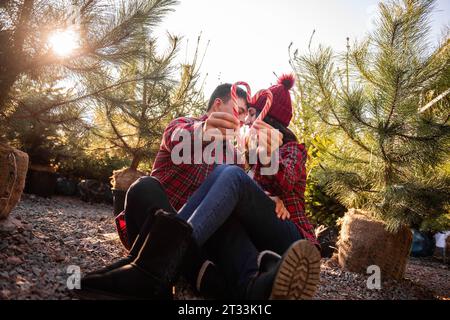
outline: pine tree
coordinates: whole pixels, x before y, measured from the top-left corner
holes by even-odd
[[[337,220],[345,214],[345,207],[340,204],[335,197],[326,194],[324,187],[319,179],[320,175],[323,150],[335,142],[332,136],[328,136],[326,125],[322,122],[318,121],[315,111],[302,103],[301,86],[294,93],[294,102],[293,117],[290,126],[297,137],[301,137],[301,140],[305,145],[308,151],[308,157],[306,166],[308,171],[307,178],[308,176],[305,192],[306,213],[311,221],[316,224],[328,227],[335,227]]]
[[[68,146],[64,140],[64,136],[72,132],[80,135],[80,128],[83,123],[82,118],[83,109],[74,107],[73,105],[65,103],[59,105],[59,102],[66,101],[70,95],[71,90],[60,86],[52,77],[46,77],[40,76],[39,79],[31,80],[25,77],[17,81],[13,89],[13,94],[17,99],[20,104],[9,113],[4,122],[0,122],[0,139],[8,141],[10,145],[28,153],[31,164],[37,164],[46,166],[51,165],[57,165],[60,157],[68,151]],[[52,107],[55,103],[58,107]]]
[[[136,57],[142,55],[139,39],[159,22],[176,5],[176,0],[120,0],[114,1],[92,0],[73,0],[53,1],[31,0],[9,0],[1,2],[0,9],[0,123],[4,121],[25,103],[16,96],[14,87],[24,78],[32,80],[43,75],[56,77],[63,77],[79,84],[76,92],[62,100],[54,101],[44,107],[48,110],[70,103],[73,107],[81,105],[89,98],[107,90],[111,90],[123,84],[122,78],[106,87],[93,87],[87,85],[86,77],[93,74],[105,77],[111,76],[107,71]],[[49,44],[49,38],[55,30],[65,31],[71,28],[79,35],[79,47],[70,54],[62,56],[56,54]],[[26,105],[28,110],[45,106],[33,105]],[[138,79],[126,79],[127,84]]]
[[[302,55],[294,54],[291,59],[299,79],[302,107],[314,111],[317,122],[325,126],[327,135],[333,136],[334,143],[323,150],[321,177],[326,184],[328,193],[334,196],[349,209],[353,207],[367,210],[375,217],[384,220],[390,230],[395,230],[402,224],[419,226],[425,219],[433,219],[449,211],[450,187],[450,173],[442,168],[449,159],[450,141],[449,110],[450,97],[448,93],[450,85],[450,42],[444,39],[436,50],[432,50],[429,41],[430,30],[429,21],[435,0],[395,0],[379,4],[379,17],[376,28],[364,41],[354,44],[343,54],[336,54],[329,48],[321,46]]]
[[[104,142],[104,146],[117,154],[130,158],[131,162],[130,168],[136,170],[142,160],[152,160],[159,148],[160,140],[165,127],[173,118],[190,114],[200,108],[204,108],[205,104],[199,83],[199,70],[202,60],[199,61],[199,52],[200,36],[198,40],[196,50],[192,61],[177,65],[174,61],[181,39],[175,36],[170,36],[170,47],[165,54],[161,55],[156,52],[156,40],[148,34],[141,38],[142,55],[119,66],[117,70],[121,79],[140,79],[137,81],[129,82],[113,90],[103,92],[97,96],[94,112],[95,116],[91,131]],[[91,83],[103,83],[99,86],[109,87],[108,79],[96,77],[91,79]]]

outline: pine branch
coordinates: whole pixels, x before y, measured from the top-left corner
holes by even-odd
[[[393,100],[391,104],[389,114],[385,123],[385,129],[387,129],[388,128],[393,114],[396,107],[398,103],[399,89],[400,91],[399,85],[400,87],[400,77],[398,74],[394,85],[394,89]]]
[[[28,30],[28,26],[33,8],[34,0],[24,0],[20,10],[19,19],[15,24],[16,28],[15,28],[13,44],[14,49],[13,50],[16,55],[16,58],[19,58],[23,56],[23,47]]]
[[[133,150],[125,140],[123,136],[120,133],[118,129],[117,129],[112,117],[110,108],[106,107],[106,115],[107,115],[106,119],[107,119],[109,124],[113,130],[116,136],[122,143],[122,148],[124,148],[124,149],[132,154],[133,152]]]
[[[450,93],[450,88],[447,89],[447,90],[443,92],[428,103],[424,106],[419,109],[419,113],[423,113],[424,112],[430,108],[435,104],[446,96]]]

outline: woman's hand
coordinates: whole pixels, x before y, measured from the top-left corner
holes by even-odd
[[[270,155],[282,145],[283,138],[283,134],[278,130],[272,127],[272,126],[261,120],[256,120],[253,124],[252,129],[256,130],[259,137],[258,142],[259,148],[266,150],[267,155],[270,159]]]
[[[270,198],[274,201],[276,206],[275,209],[276,214],[279,219],[285,220],[290,218],[290,214],[289,212],[284,205],[283,201],[278,197],[276,196],[270,196]]]

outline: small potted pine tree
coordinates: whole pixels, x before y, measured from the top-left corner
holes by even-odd
[[[302,107],[314,110],[317,121],[324,125],[328,135],[333,135],[333,144],[322,150],[321,177],[325,184],[328,193],[334,196],[349,209],[342,221],[338,253],[338,261],[341,266],[354,271],[366,273],[368,265],[379,265],[383,275],[399,279],[403,276],[411,244],[410,226],[420,225],[424,218],[432,219],[448,212],[450,193],[450,173],[442,168],[448,159],[450,125],[449,127],[450,43],[446,38],[436,49],[429,49],[429,19],[435,1],[427,0],[414,1],[406,0],[379,3],[379,17],[375,28],[364,41],[350,46],[345,54],[335,55],[330,48],[321,47],[316,51],[300,55],[296,52],[290,56],[298,77]]]
[[[142,52],[141,56],[128,60],[117,67],[122,79],[134,78],[139,80],[126,83],[114,90],[101,92],[97,97],[97,106],[91,131],[98,138],[103,141],[105,148],[124,157],[131,159],[131,165],[120,170],[115,170],[111,178],[114,203],[114,215],[118,215],[124,208],[125,195],[129,187],[140,177],[147,174],[137,168],[145,160],[150,161],[156,154],[159,148],[161,137],[165,127],[171,119],[194,112],[205,103],[200,89],[196,87],[199,76],[198,53],[199,37],[193,61],[178,66],[173,63],[179,44],[179,37],[169,36],[171,46],[167,53],[161,55],[157,53],[154,38],[148,34],[144,34],[137,43]],[[103,78],[93,77],[90,82],[102,84],[99,86],[108,86],[107,79]],[[177,80],[173,75],[173,71],[178,71],[180,76]]]

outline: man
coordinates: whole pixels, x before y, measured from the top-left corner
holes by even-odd
[[[129,256],[118,263],[82,279],[82,292],[96,297],[135,298],[147,298],[162,299],[171,297],[170,287],[174,282],[191,243],[192,226],[171,215],[159,212],[155,215],[157,209],[163,209],[167,212],[176,213],[188,200],[191,195],[198,189],[216,166],[203,162],[174,164],[172,157],[172,151],[180,141],[172,139],[178,130],[190,133],[187,137],[195,144],[196,131],[208,132],[213,129],[227,135],[229,130],[238,130],[245,117],[246,111],[246,96],[243,90],[237,89],[240,120],[233,116],[233,103],[230,98],[230,85],[226,84],[218,87],[214,92],[208,105],[207,114],[200,118],[179,118],[171,122],[164,133],[160,149],[155,161],[152,176],[156,178],[148,177],[142,178],[130,188],[127,194],[125,217],[129,244],[133,243]],[[271,288],[278,275],[276,268],[262,274],[257,281],[252,281],[253,292],[259,293]],[[142,190],[154,190],[153,194],[142,194]],[[233,234],[230,230],[236,231],[238,228],[227,230],[228,234]],[[227,223],[223,228],[227,229]]]
[[[193,159],[202,155],[192,155],[191,161],[178,164],[174,164],[172,158],[172,151],[179,142],[172,139],[177,132],[184,131],[194,144],[197,137],[195,133],[201,130],[205,133],[217,130],[224,136],[231,130],[239,130],[240,123],[244,123],[247,113],[247,96],[245,91],[240,88],[237,89],[238,98],[237,103],[239,111],[239,120],[233,116],[233,104],[230,94],[231,84],[222,84],[215,89],[209,101],[206,114],[199,118],[192,118],[186,117],[178,118],[172,121],[165,130],[163,135],[160,149],[156,156],[151,174],[151,176],[156,178],[162,185],[173,208],[177,211],[184,205],[192,194],[202,183],[215,167],[215,164],[206,164],[201,158]],[[140,211],[139,213],[125,215],[127,224],[128,234],[132,236],[130,240],[132,244],[135,236],[147,217],[145,212]],[[226,153],[223,153],[222,163],[226,161],[225,157]],[[207,135],[203,134],[202,137],[208,139]],[[198,164],[194,163],[196,160],[200,160]]]

